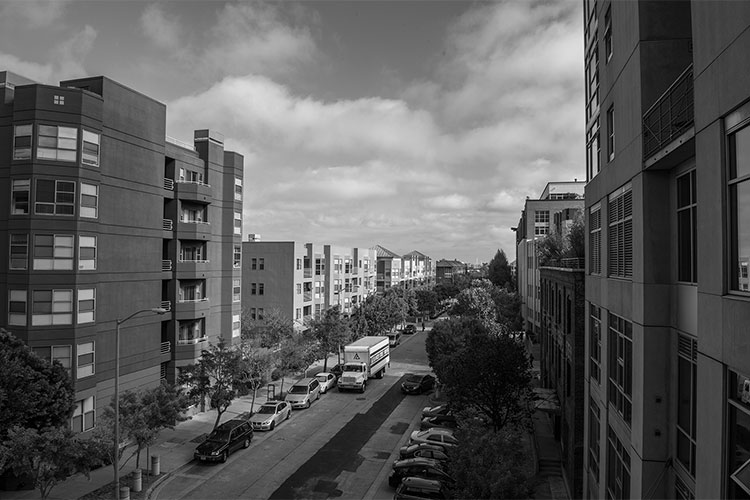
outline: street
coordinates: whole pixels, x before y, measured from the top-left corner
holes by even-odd
[[[341,497],[346,498],[392,498],[394,492],[387,484],[387,472],[400,443],[412,429],[412,423],[429,400],[427,396],[404,396],[400,390],[400,380],[406,372],[429,372],[424,347],[425,332],[402,337],[402,344],[391,351],[391,365],[383,379],[371,379],[365,393],[340,393],[335,390],[325,394],[308,409],[294,411],[290,419],[269,432],[255,432],[250,449],[234,452],[225,464],[202,464],[194,461],[174,473],[157,492],[160,499],[198,498],[202,499],[249,498],[272,498],[276,499]]]

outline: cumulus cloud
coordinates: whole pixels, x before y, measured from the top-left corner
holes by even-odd
[[[150,4],[144,9],[140,19],[141,27],[144,34],[157,46],[164,49],[177,51],[181,49],[182,39],[182,27],[177,18],[174,14],[167,15],[160,4]]]
[[[69,1],[65,0],[12,0],[4,2],[0,6],[0,18],[7,22],[15,22],[18,20],[25,23],[31,28],[40,28],[49,26],[61,17]]]

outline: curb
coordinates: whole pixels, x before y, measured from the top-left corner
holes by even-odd
[[[152,484],[146,492],[144,496],[146,500],[151,500],[157,498],[160,491],[167,481],[168,479],[172,479],[174,474],[178,473],[187,468],[192,462],[192,460],[174,470],[163,474]]]

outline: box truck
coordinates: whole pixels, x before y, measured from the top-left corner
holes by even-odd
[[[365,391],[368,378],[382,378],[390,362],[389,351],[389,340],[387,336],[366,336],[344,347],[344,365],[342,374],[338,382],[338,391],[351,390]]]

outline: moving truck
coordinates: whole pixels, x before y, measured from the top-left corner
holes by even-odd
[[[372,378],[382,378],[390,362],[389,351],[389,340],[387,336],[366,336],[344,347],[344,365],[342,374],[338,382],[338,391],[351,390],[358,390],[365,393],[367,379]]]

